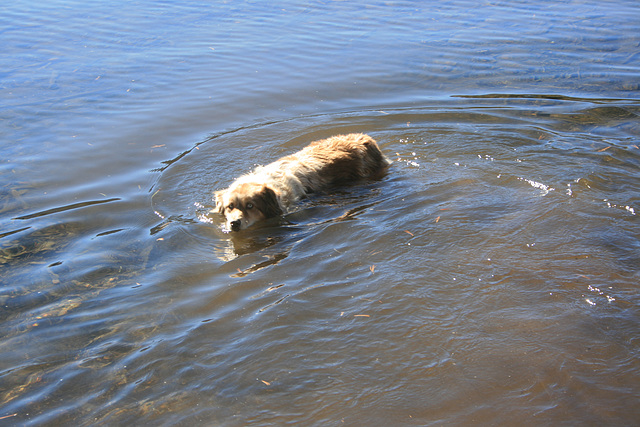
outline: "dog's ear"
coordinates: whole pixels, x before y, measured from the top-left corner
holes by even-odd
[[[223,201],[223,199],[222,201],[224,191],[223,190],[219,190],[219,191],[214,192],[214,197],[213,197],[215,204],[215,208],[211,211],[222,214],[224,210]]]
[[[276,217],[282,214],[283,212],[281,208],[277,197],[274,191],[270,188],[264,185],[260,194],[260,198],[263,202],[263,206],[261,206],[261,209],[266,218]]]

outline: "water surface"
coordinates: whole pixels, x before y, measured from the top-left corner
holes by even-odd
[[[640,8],[634,1],[442,2],[260,2],[39,2],[24,0],[3,7],[0,22],[0,134],[2,138],[0,214],[0,425],[335,425],[634,425],[640,417],[639,308],[640,110]],[[386,177],[310,197],[294,213],[238,234],[223,233],[219,217],[210,214],[211,194],[250,169],[296,151],[313,140],[347,132],[369,132],[393,163]]]

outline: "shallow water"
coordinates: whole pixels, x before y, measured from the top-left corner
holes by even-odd
[[[0,22],[0,82],[1,186],[0,209],[0,425],[332,425],[634,425],[640,417],[639,307],[640,113],[640,7],[634,2],[438,2],[281,2],[142,2],[18,1],[4,7]],[[251,168],[295,151],[313,140],[347,132],[367,132],[394,163],[384,178],[309,197],[291,214],[238,234],[223,233],[219,217],[209,214],[211,194]]]

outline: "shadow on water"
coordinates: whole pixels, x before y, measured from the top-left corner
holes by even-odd
[[[30,214],[13,218],[13,220],[25,220],[39,217],[53,214],[70,210],[77,209],[89,206],[112,202],[120,200],[119,198],[110,198],[110,199],[90,201],[82,202],[64,206],[54,208],[43,211]]]

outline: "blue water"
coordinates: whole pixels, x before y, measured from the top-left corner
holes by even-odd
[[[0,425],[366,425],[635,425],[638,419],[640,238],[638,216],[640,208],[640,7],[633,1],[445,2],[153,2],[16,1],[0,8],[0,407]],[[245,172],[297,150],[314,140],[345,132],[369,132],[393,163],[385,178],[310,197],[290,215],[238,235],[224,233],[218,216],[210,215],[211,194]]]

